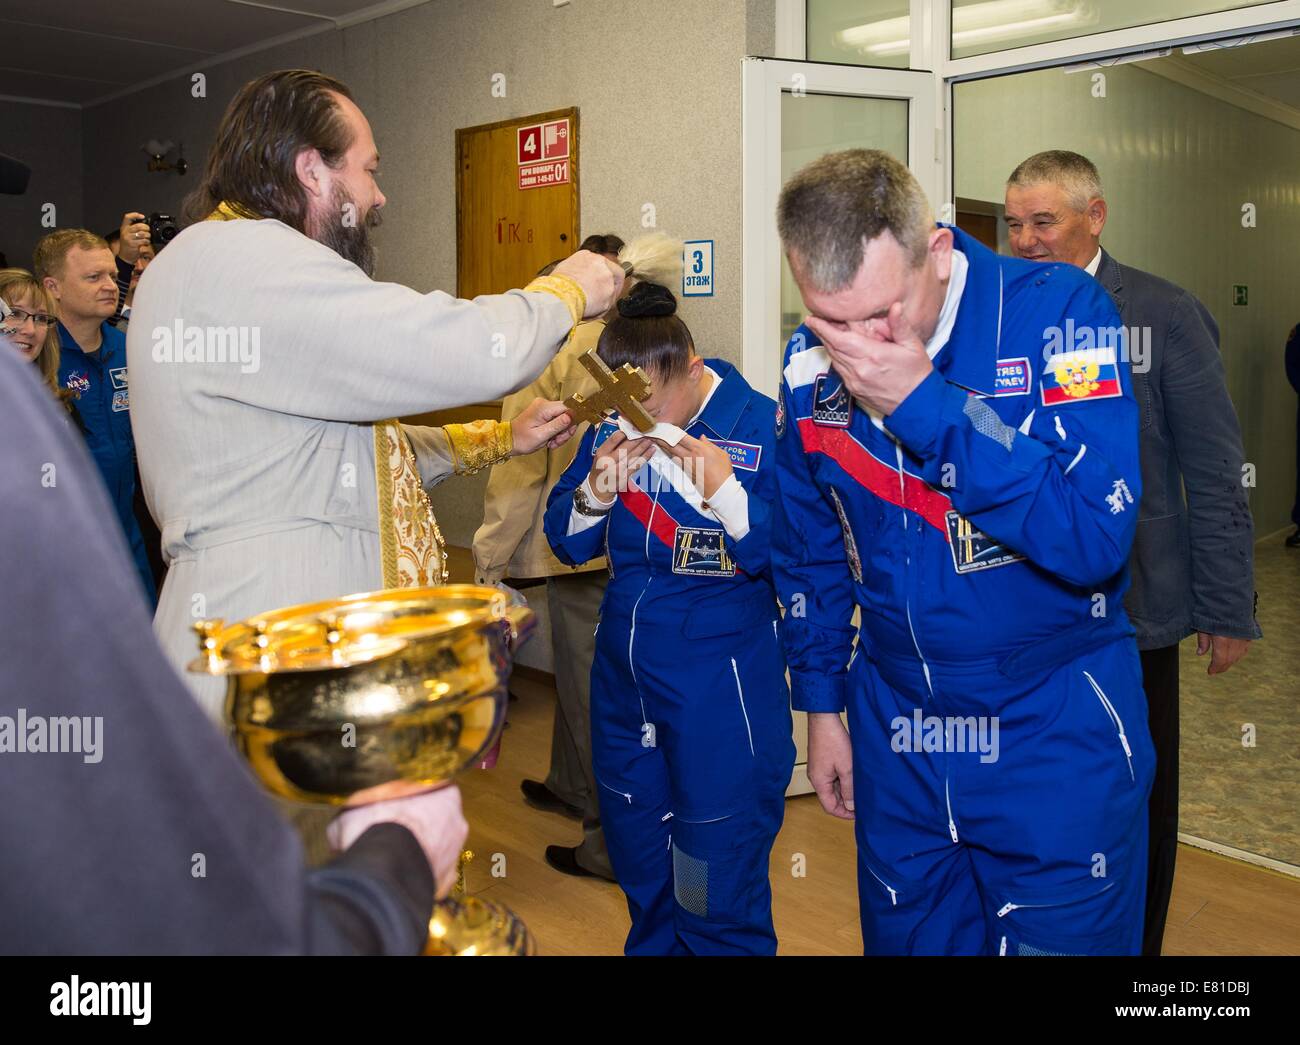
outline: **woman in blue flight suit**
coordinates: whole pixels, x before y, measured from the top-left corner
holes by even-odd
[[[776,947],[768,872],[770,851],[783,819],[784,795],[795,760],[788,693],[778,631],[780,618],[769,566],[775,403],[752,389],[730,363],[699,357],[668,289],[642,282],[625,297],[598,342],[598,355],[613,369],[629,363],[646,371],[652,392],[643,404],[656,422],[680,427],[688,433],[676,446],[646,437],[628,438],[612,420],[586,431],[573,463],[550,494],[544,529],[558,558],[575,566],[605,552],[612,571],[601,612],[592,677],[593,761],[612,866],[627,897],[632,923],[625,947],[627,954],[774,954]]]

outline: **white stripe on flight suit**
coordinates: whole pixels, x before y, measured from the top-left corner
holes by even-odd
[[[1070,464],[1065,471],[1064,475],[1068,475],[1084,456],[1087,449],[1087,444],[1081,444],[1080,449]]]
[[[918,658],[921,662],[925,679],[930,697],[934,697],[929,669],[916,637],[910,614],[910,599],[906,599],[905,604],[905,610],[909,626],[909,630]],[[896,442],[897,467],[900,481],[900,502],[906,504],[905,473],[901,445]],[[907,529],[909,512],[903,508],[903,522],[905,529]],[[910,554],[906,560],[905,564],[910,570]]]
[[[633,646],[635,635],[637,610],[641,601],[653,578],[653,574],[648,572],[647,581],[633,608],[628,648],[629,668],[632,675],[642,713],[643,726],[648,724],[643,698],[640,692],[633,659]],[[648,571],[650,562],[649,549],[649,541],[653,526],[653,519],[658,505],[659,495],[662,483],[657,481],[650,515],[646,524],[645,549],[645,557]]]
[[[739,699],[746,726],[750,749],[751,749],[751,756],[755,756],[751,729],[743,696],[743,688],[739,677],[737,664],[735,658],[730,658],[736,681]]]
[[[832,365],[828,352],[822,346],[814,346],[794,355],[784,369],[783,374],[791,390],[815,383],[816,378],[831,371]]]
[[[1003,297],[1004,277],[1001,268],[998,268],[999,278],[999,304],[996,336],[995,345],[995,358],[1000,357],[1000,343],[1002,319],[1003,307]]]

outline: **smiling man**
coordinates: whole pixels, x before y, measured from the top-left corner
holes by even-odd
[[[1076,268],[999,257],[959,230],[934,223],[920,186],[905,167],[881,151],[853,150],[824,156],[798,172],[781,192],[777,224],[809,317],[787,346],[777,426],[773,567],[786,615],[783,634],[795,708],[809,713],[809,776],[827,813],[856,821],[860,910],[867,953],[1056,954],[1137,953],[1140,946],[1151,753],[1137,652],[1122,602],[1140,492],[1135,405],[1123,363],[1102,350],[1049,357],[1043,348],[1059,330],[1115,327],[1119,318],[1102,288]],[[900,730],[919,714],[967,724],[913,744],[898,744]],[[962,741],[974,729],[999,730],[996,760]],[[1095,379],[1068,395],[1058,375],[1077,365],[1096,369]],[[853,655],[855,607],[861,621]]]
[[[38,242],[34,254],[34,273],[58,303],[60,346],[59,384],[76,394],[76,406],[85,430],[86,441],[110,495],[143,587],[152,603],[156,593],[139,524],[134,516],[135,476],[135,451],[131,423],[125,336],[108,322],[117,310],[116,260],[106,241],[83,228],[53,231]]]
[[[1179,642],[1196,631],[1198,655],[1210,654],[1209,674],[1227,671],[1262,633],[1254,617],[1253,522],[1242,474],[1245,458],[1239,422],[1228,391],[1215,319],[1193,294],[1157,276],[1116,261],[1099,243],[1109,213],[1097,167],[1079,153],[1055,149],[1030,156],[1013,171],[1006,185],[1005,212],[1012,253],[1028,260],[1071,264],[1088,272],[1105,288],[1120,313],[1132,352],[1134,394],[1139,403],[1142,492],[1130,571],[1133,581],[1125,606],[1135,626],[1158,764],[1149,809],[1150,850],[1144,955],[1160,955],[1178,847]]]

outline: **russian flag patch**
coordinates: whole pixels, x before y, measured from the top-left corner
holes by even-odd
[[[1110,348],[1100,348],[1057,353],[1050,357],[1043,372],[1040,389],[1041,402],[1046,407],[1087,400],[1122,396],[1122,389],[1114,350]]]

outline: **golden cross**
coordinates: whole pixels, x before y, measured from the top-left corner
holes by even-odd
[[[625,363],[616,371],[611,370],[593,349],[580,357],[580,361],[597,382],[599,389],[588,398],[579,393],[566,398],[564,402],[574,420],[598,424],[605,420],[608,413],[615,410],[628,419],[640,432],[649,432],[654,426],[655,422],[641,405],[641,401],[649,396],[650,382],[642,370]]]

